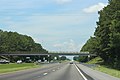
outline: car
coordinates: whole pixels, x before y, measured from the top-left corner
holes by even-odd
[[[70,64],[73,64],[73,61],[70,61]]]
[[[0,62],[2,64],[9,64],[10,62],[10,61],[3,59],[1,59]]]
[[[17,63],[17,64],[21,64],[22,62],[22,60],[18,60]]]
[[[41,63],[41,60],[39,60],[35,62]]]

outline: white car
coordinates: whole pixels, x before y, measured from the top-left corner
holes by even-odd
[[[0,63],[3,64],[9,64],[10,62],[10,61],[3,59],[1,61],[0,59]]]
[[[17,64],[21,64],[22,62],[22,60],[18,60],[17,63]]]
[[[35,62],[40,63],[41,63],[41,60],[39,60]]]

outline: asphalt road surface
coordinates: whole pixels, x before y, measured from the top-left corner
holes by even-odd
[[[64,63],[65,64],[60,63],[62,64],[51,64],[49,65],[48,63],[47,67],[40,68],[28,70],[20,71],[12,73],[5,74],[1,74],[0,76],[0,80],[84,80],[83,77],[82,77],[77,69],[74,64]]]

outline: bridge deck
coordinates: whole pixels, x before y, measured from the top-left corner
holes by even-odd
[[[88,53],[83,52],[77,53],[70,53],[72,52],[62,53],[63,52],[59,53],[47,53],[33,52],[12,52],[10,53],[0,53],[0,56],[29,56],[42,55],[75,55],[86,56],[90,55],[91,56],[96,56],[96,54],[91,54],[87,52]]]

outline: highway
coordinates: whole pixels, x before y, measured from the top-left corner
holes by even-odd
[[[0,74],[0,80],[85,80],[80,74],[78,70],[77,69],[74,64],[64,63],[59,63],[61,64],[55,63],[57,64],[48,64],[41,68],[34,69],[24,70],[16,72],[4,74]]]

